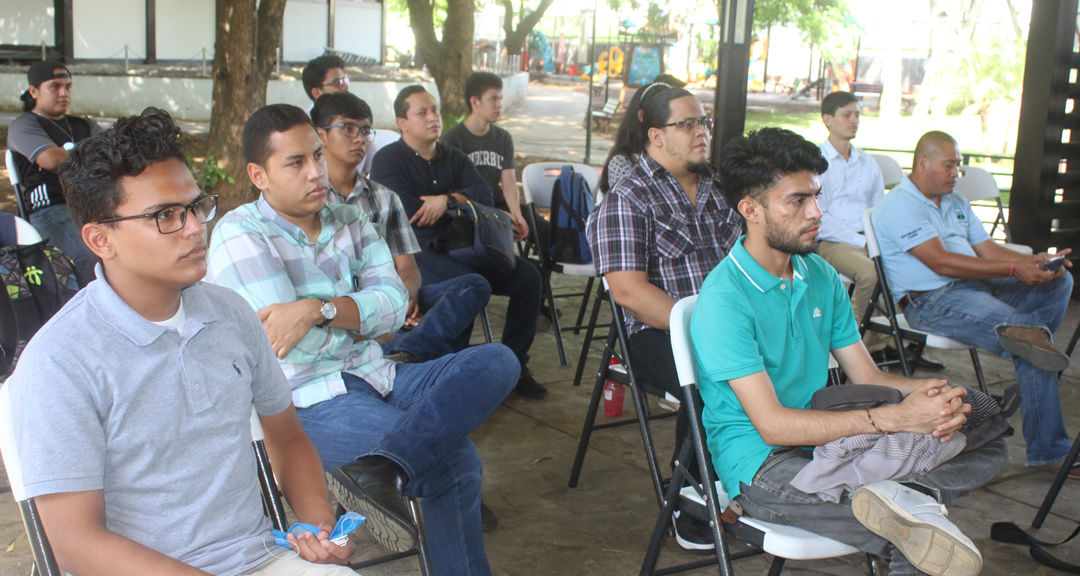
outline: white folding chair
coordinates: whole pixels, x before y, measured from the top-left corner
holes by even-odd
[[[587,307],[589,294],[592,294],[596,274],[594,265],[558,262],[548,254],[544,248],[547,244],[539,235],[537,228],[537,209],[551,209],[553,189],[563,167],[568,164],[578,173],[583,175],[591,190],[595,190],[599,182],[599,174],[597,170],[588,165],[557,162],[541,162],[530,164],[522,170],[522,186],[525,200],[530,209],[530,234],[537,249],[540,269],[543,283],[543,292],[551,312],[553,330],[560,359],[562,365],[568,364],[561,332],[571,330],[577,333],[586,326],[582,324]],[[582,300],[577,319],[573,326],[561,327],[554,299],[581,296]],[[550,277],[552,273],[588,279],[584,292],[553,294]]]
[[[767,522],[743,516],[734,524],[723,524],[721,518],[721,510],[727,507],[730,501],[720,482],[704,482],[693,478],[694,484],[680,489],[679,496],[683,502],[693,503],[706,510],[716,543],[717,561],[723,574],[732,574],[730,561],[749,554],[728,555],[724,532],[728,532],[757,547],[759,551],[772,555],[774,559],[769,572],[771,576],[779,575],[787,559],[800,560],[826,559],[858,553],[857,549],[834,540],[795,527]],[[671,345],[680,384],[683,388],[683,401],[690,412],[690,432],[694,451],[691,457],[696,459],[703,478],[713,478],[712,463],[709,459],[699,412],[696,405],[698,378],[690,331],[690,321],[697,299],[696,295],[681,299],[673,308],[670,315]],[[656,523],[641,571],[642,575],[653,574],[670,518],[675,506],[676,492],[682,484],[688,462],[680,463],[665,495],[665,504]],[[688,506],[679,506],[682,511],[693,510]],[[668,568],[663,572],[670,573],[675,570]]]
[[[897,351],[904,351],[904,340],[916,343],[919,347],[920,354],[923,347],[953,350],[968,350],[970,354],[980,389],[987,393],[987,388],[976,348],[953,339],[912,328],[901,311],[898,311],[889,286],[877,238],[872,223],[871,215],[874,209],[870,208],[863,213],[864,232],[867,240],[868,253],[875,266],[878,278],[878,283],[860,325],[860,334],[864,334],[868,330],[886,334],[894,338]],[[910,377],[914,367],[908,365],[906,354],[900,352],[899,357],[904,375]],[[879,309],[884,309],[885,316],[873,315]],[[882,301],[882,307],[875,306],[879,297]]]
[[[885,188],[888,189],[893,187],[900,183],[904,175],[902,167],[895,159],[890,156],[882,154],[869,154],[878,165],[882,173]]]
[[[29,222],[18,216],[15,216],[16,234],[18,245],[28,245],[37,243],[42,241],[41,235]]]
[[[1013,243],[1001,199],[1000,189],[993,175],[984,169],[971,166],[963,165],[959,167],[961,176],[956,182],[953,192],[961,194],[971,203],[978,201],[995,201],[997,213],[991,227],[990,233],[992,236],[1000,223],[1007,241],[1002,245],[1021,254],[1032,254],[1034,250],[1029,246]]]
[[[10,182],[14,189],[14,194],[17,206],[17,215],[24,219],[28,217],[23,200],[23,194],[24,192],[20,177],[14,159],[12,151],[8,149],[5,154],[5,162],[9,177]]]

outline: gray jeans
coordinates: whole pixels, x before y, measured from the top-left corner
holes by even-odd
[[[867,553],[891,558],[890,575],[917,574],[913,567],[898,553],[890,543],[866,529],[855,518],[852,511],[850,494],[846,494],[838,504],[821,500],[818,496],[804,493],[790,486],[790,481],[812,458],[812,451],[796,448],[776,449],[766,460],[755,475],[750,486],[741,485],[741,494],[735,498],[747,516],[770,522],[795,526],[849,545]],[[925,474],[896,479],[906,484],[916,484],[932,491],[943,505],[951,506],[957,498],[980,487],[1001,471],[1008,459],[1008,446],[1005,438],[999,438],[976,450],[958,456]]]

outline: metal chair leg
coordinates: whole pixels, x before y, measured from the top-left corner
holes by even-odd
[[[486,308],[481,310],[481,319],[482,327],[484,332],[486,343],[493,343],[492,333],[488,316]]]
[[[418,535],[416,546],[420,570],[422,576],[433,576],[434,572],[431,565],[420,506],[419,502],[414,498],[408,498],[407,502],[410,514],[417,527]]]
[[[1070,450],[1045,497],[1031,525],[1036,529],[1041,528],[1049,512],[1075,463],[1080,455],[1080,434],[1078,434],[1076,439],[1072,445]]]

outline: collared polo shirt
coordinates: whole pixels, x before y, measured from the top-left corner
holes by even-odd
[[[875,160],[863,151],[853,146],[847,159],[838,153],[829,140],[819,146],[829,165],[827,171],[821,175],[821,193],[819,204],[822,213],[819,240],[846,243],[861,247],[867,245],[863,230],[862,216],[866,209],[875,206],[884,195],[884,185],[882,173]]]
[[[286,303],[308,298],[350,297],[355,301],[360,314],[361,331],[355,332],[339,328],[312,328],[280,362],[293,390],[293,400],[298,408],[304,408],[346,393],[341,373],[346,371],[364,380],[383,396],[390,394],[395,373],[394,364],[383,357],[382,349],[372,338],[398,330],[404,321],[408,293],[397,275],[387,244],[355,206],[328,203],[319,213],[322,224],[319,238],[312,240],[299,228],[278,214],[263,197],[259,201],[243,205],[225,215],[216,226],[210,243],[207,280],[235,290],[257,311],[276,303]]]
[[[899,185],[889,192],[872,213],[872,220],[892,293],[897,301],[909,291],[933,291],[956,279],[937,274],[912,254],[911,249],[935,237],[941,239],[947,251],[977,258],[973,246],[992,239],[965,198],[961,194],[951,193],[940,197],[940,207],[921,193],[906,175]]]
[[[185,319],[181,332],[152,323],[131,309],[110,286],[98,264],[97,278],[70,300],[30,341],[7,385],[10,389],[15,432],[28,496],[96,490],[103,491],[106,529],[212,574],[237,575],[271,558],[262,541],[272,526],[263,513],[249,426],[252,405],[262,415],[278,414],[289,407],[290,391],[259,321],[246,302],[230,290],[205,283],[192,284],[180,293]]]
[[[387,243],[392,256],[398,256],[419,253],[421,250],[399,196],[384,186],[372,181],[360,173],[353,188],[346,199],[342,193],[330,187],[331,201],[353,205],[366,215],[379,234]]]
[[[792,256],[793,280],[776,278],[758,264],[744,248],[745,235],[737,241],[730,253],[707,278],[701,290],[691,322],[691,333],[704,405],[703,422],[715,469],[730,497],[740,494],[740,483],[750,484],[755,474],[774,447],[767,445],[750,420],[728,381],[766,371],[782,406],[799,409],[809,408],[812,394],[826,385],[829,351],[852,345],[860,340],[848,295],[834,269],[816,254]]]

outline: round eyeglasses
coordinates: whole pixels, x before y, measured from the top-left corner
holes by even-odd
[[[349,76],[341,76],[343,77],[336,78],[328,82],[321,84],[320,87],[334,86],[341,87],[347,86],[349,83]]]
[[[216,217],[218,195],[206,195],[187,205],[179,204],[170,204],[150,213],[128,216],[117,217],[101,220],[100,223],[108,223],[134,219],[153,218],[160,233],[167,234],[178,232],[185,227],[188,212],[192,213],[200,223],[206,223]]]
[[[357,138],[362,133],[364,137],[368,142],[373,142],[377,131],[369,126],[362,126],[349,122],[336,124],[322,127],[323,130],[340,127],[348,138],[353,139]]]

